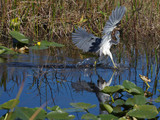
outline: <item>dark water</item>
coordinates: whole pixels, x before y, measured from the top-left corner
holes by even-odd
[[[137,55],[139,56],[133,55],[133,58],[130,59],[122,54],[122,58],[117,57],[117,55],[114,51],[114,61],[121,67],[117,70],[112,69],[112,64],[109,58],[107,59],[109,68],[103,68],[99,67],[95,68],[59,68],[53,67],[47,68],[40,66],[45,64],[49,65],[58,64],[72,64],[74,65],[82,60],[80,58],[72,57],[63,50],[57,50],[56,55],[52,54],[48,54],[48,50],[43,50],[39,51],[32,51],[28,54],[19,55],[13,56],[5,55],[7,56],[1,56],[0,73],[0,104],[15,98],[23,82],[24,82],[23,90],[20,96],[20,102],[18,106],[27,107],[39,107],[46,103],[46,105],[44,109],[48,106],[58,105],[62,108],[69,108],[71,102],[83,102],[97,105],[97,107],[89,110],[92,114],[98,115],[100,112],[99,106],[100,98],[99,93],[94,92],[94,88],[98,87],[97,79],[102,79],[107,82],[109,86],[115,85],[122,84],[124,80],[128,80],[134,82],[137,86],[141,87],[146,91],[146,84],[139,78],[139,74],[147,76],[151,79],[150,87],[148,91],[154,94],[153,95],[152,99],[156,98],[160,94],[157,90],[160,86],[159,82],[160,78],[159,65],[156,60],[155,56]],[[81,113],[77,114],[75,112],[76,118],[80,118]],[[0,116],[3,115],[6,111],[0,111]],[[110,100],[110,97],[106,98]]]

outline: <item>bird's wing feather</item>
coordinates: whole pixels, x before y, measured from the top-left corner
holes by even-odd
[[[99,41],[98,39],[100,39],[100,40],[99,45],[101,41],[101,39],[97,37],[92,34],[87,32],[86,29],[80,28],[76,29],[75,28],[75,33],[72,33],[72,40],[75,45],[80,49],[81,49],[85,52],[96,52],[91,49],[94,48],[95,50],[95,47],[92,47],[98,45],[94,43],[97,41]]]
[[[117,25],[120,21],[124,15],[126,10],[126,8],[121,6],[120,7],[116,7],[114,11],[113,9],[111,16],[110,16],[108,21],[107,21],[103,30],[103,31],[104,36],[107,32],[108,33],[112,32],[114,28],[116,28]]]

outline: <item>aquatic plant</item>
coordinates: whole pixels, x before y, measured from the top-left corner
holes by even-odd
[[[78,112],[82,112],[84,113],[81,118],[82,119],[111,119],[117,119],[121,120],[132,119],[148,119],[159,118],[158,113],[158,107],[154,106],[153,102],[151,103],[146,96],[146,91],[144,91],[133,83],[127,80],[125,80],[122,85],[112,86],[107,86],[101,91],[107,94],[114,95],[112,94],[118,93],[121,95],[113,101],[107,101],[104,103],[100,103],[100,109],[108,112],[108,114],[101,114],[97,115],[97,116],[89,112],[89,109],[93,109],[97,106],[96,105],[92,105],[88,103],[81,103],[83,102],[75,103],[71,103],[69,104],[73,107],[71,108],[60,108],[59,106],[47,107],[47,111],[51,111],[47,113],[43,108],[44,106],[43,104],[40,108],[36,108],[18,107],[18,103],[19,103],[18,97],[15,99],[13,99],[0,105],[0,109],[3,110],[8,110],[8,112],[3,116],[1,116],[1,119],[6,119],[10,116],[10,119],[17,119],[15,118],[24,119],[42,119],[42,120],[46,118],[49,119],[73,119],[76,117],[72,114],[68,114],[71,113]],[[160,102],[160,96],[153,101],[156,102]],[[128,98],[125,96],[128,94],[132,95]],[[15,110],[11,111],[10,110],[14,108],[14,109]]]
[[[33,41],[32,44],[30,41],[29,43],[29,38],[28,38],[24,35],[19,32],[15,31],[10,31],[10,35],[12,36],[13,40],[13,48],[10,49],[6,47],[2,46],[0,46],[0,54],[11,54],[22,53],[26,53],[27,50],[27,53],[29,49],[34,49],[38,50],[43,49],[47,49],[49,47],[63,47],[64,45],[53,42],[50,42],[43,40],[40,42]]]
[[[6,45],[2,38],[6,38],[8,43],[10,42],[8,38],[10,30],[16,30],[21,32],[28,36],[29,36],[37,40],[41,39],[45,39],[47,40],[56,42],[57,38],[61,38],[62,36],[69,37],[72,32],[74,27],[79,26],[84,26],[91,31],[95,31],[94,35],[101,35],[101,32],[112,10],[117,6],[126,6],[127,10],[126,18],[122,22],[122,31],[125,31],[122,36],[126,36],[131,35],[126,41],[132,41],[132,42],[141,40],[144,41],[151,41],[148,44],[153,41],[150,39],[158,40],[160,31],[159,30],[159,24],[158,24],[160,20],[159,15],[159,6],[160,2],[159,0],[155,1],[146,0],[145,2],[140,0],[124,0],[119,1],[115,0],[111,1],[100,0],[94,1],[89,0],[83,1],[72,0],[68,1],[59,0],[51,1],[53,0],[45,1],[28,1],[18,0],[14,1],[8,0],[0,2],[0,18],[1,22],[0,23],[0,41]],[[58,39],[62,42],[68,43],[69,42],[62,39]]]

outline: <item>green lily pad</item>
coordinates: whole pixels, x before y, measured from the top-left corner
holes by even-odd
[[[155,102],[160,102],[160,95],[159,97],[155,99]]]
[[[100,120],[117,120],[119,118],[111,114],[100,114],[99,116]]]
[[[7,50],[4,49],[0,49],[0,54],[2,54]]]
[[[61,119],[66,120],[70,120],[75,118],[75,116],[73,115],[69,115],[68,113],[61,111],[51,111],[53,112],[49,112],[46,116],[48,119],[52,119],[57,120]]]
[[[92,105],[88,103],[78,102],[80,103],[70,103],[70,105],[76,108],[85,109],[85,110],[96,107],[96,105]]]
[[[62,110],[69,113],[72,112],[85,112],[85,110],[80,108],[66,108],[62,109]]]
[[[143,94],[144,96],[144,92],[142,88],[138,87],[133,83],[127,80],[126,80],[124,81],[123,82],[123,86],[126,87],[124,88],[128,90],[126,91],[132,94]]]
[[[90,120],[98,120],[97,116],[94,115],[90,113],[89,113],[82,115],[81,119]]]
[[[114,103],[116,106],[120,106],[125,104],[124,100],[119,99],[114,102]]]
[[[132,98],[128,98],[126,101],[125,105],[129,105],[134,106],[135,104],[138,105],[142,105],[146,104],[147,101],[145,97],[141,95],[136,95]]]
[[[14,99],[10,100],[0,105],[0,109],[9,109],[7,110],[12,109],[15,107],[15,106],[19,104],[19,100],[17,99]]]
[[[107,110],[108,113],[112,113],[113,109],[109,104],[105,104],[101,103],[100,106],[101,109],[103,110]]]
[[[44,40],[45,41],[41,41],[41,46],[48,46],[59,47],[63,47],[64,45],[58,43],[46,41]]]
[[[37,115],[36,114],[35,120],[39,119],[40,120],[44,120],[45,118],[45,116],[47,113],[44,109],[40,108],[34,108],[20,107],[16,107],[14,114],[11,116],[14,118],[19,118],[25,120],[29,120],[34,113],[38,110],[41,109]]]
[[[138,118],[145,119],[150,119],[155,118],[158,114],[157,108],[155,106],[151,105],[136,105],[138,106],[134,106],[134,108],[127,113],[127,115]]]
[[[20,42],[23,43],[28,44],[29,42],[28,38],[23,35],[22,33],[15,31],[10,31],[9,34],[14,38]]]
[[[132,88],[128,90],[129,93],[134,94],[141,94],[141,91],[136,88]]]
[[[53,111],[57,111],[62,109],[58,106],[50,107],[47,106],[47,109]]]
[[[125,88],[121,85],[118,85],[114,86],[107,86],[101,91],[108,94],[112,94],[119,91],[123,90]]]
[[[115,113],[120,114],[124,112],[122,111],[120,106],[117,106],[113,108],[113,113]]]
[[[0,46],[0,54],[14,54],[17,53],[12,50],[6,47],[2,46]]]
[[[124,116],[118,119],[119,120],[127,120],[129,119],[125,117],[127,116]],[[135,120],[136,120],[136,119],[135,118]]]

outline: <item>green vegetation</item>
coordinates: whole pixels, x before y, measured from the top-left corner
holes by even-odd
[[[69,41],[62,39],[57,40],[57,38],[61,38],[64,36],[69,38],[73,31],[74,27],[81,26],[85,27],[89,30],[95,34],[100,36],[105,23],[108,19],[108,17],[113,9],[117,6],[121,5],[127,7],[127,12],[124,17],[122,21],[122,30],[124,31],[122,35],[128,39],[124,42],[132,42],[139,46],[135,41],[139,40],[144,42],[145,46],[146,46],[153,42],[152,39],[156,42],[159,38],[160,29],[159,23],[160,19],[159,14],[160,16],[160,7],[159,9],[160,0],[153,1],[149,0],[144,1],[138,0],[125,0],[121,1],[117,0],[95,0],[97,1],[91,0],[70,0],[68,1],[60,0],[39,1],[31,0],[32,1],[16,0],[13,1],[9,0],[6,1],[1,1],[0,4],[0,37],[1,42],[7,46],[10,41],[8,38],[10,30],[14,30],[19,31],[25,35],[35,39],[35,40],[39,40],[43,39],[44,40],[57,42],[65,44],[70,43],[70,39]],[[4,39],[8,41],[4,43]],[[130,37],[127,36],[130,35]]]
[[[0,54],[16,54],[17,52],[24,53],[25,53],[26,49],[28,49],[29,46],[29,49],[34,49],[38,50],[43,49],[47,49],[49,47],[63,47],[64,45],[53,42],[44,41],[44,40],[40,42],[33,41],[31,44],[29,41],[29,39],[19,32],[15,31],[10,31],[10,35],[11,35],[13,39],[13,43],[15,47],[16,48],[12,48],[10,49],[3,46],[0,46]],[[24,47],[19,48],[20,45],[20,44]],[[17,50],[18,47],[19,49]]]
[[[77,103],[71,103],[69,104],[73,107],[71,108],[65,108],[63,109],[58,106],[48,107],[47,108],[50,112],[47,113],[43,108],[45,106],[38,108],[37,108],[18,107],[19,100],[18,99],[14,99],[0,105],[0,109],[3,110],[8,110],[8,112],[3,116],[0,119],[15,119],[17,118],[25,120],[32,119],[40,119],[42,120],[46,118],[50,120],[52,119],[56,120],[65,119],[73,119],[76,117],[72,114],[68,114],[71,113],[78,112],[82,112],[84,113],[81,118],[86,120],[89,119],[93,119],[97,120],[101,118],[102,119],[126,120],[131,119],[154,119],[159,117],[158,114],[158,108],[152,103],[156,102],[160,102],[160,97],[159,97],[152,102],[147,100],[148,99],[144,93],[147,93],[147,91],[144,91],[133,83],[127,80],[125,80],[122,85],[112,86],[107,86],[101,91],[107,94],[111,94],[113,95],[118,93],[122,95],[115,99],[115,102],[111,101],[107,101],[104,103],[100,103],[100,109],[109,113],[107,114],[103,114],[97,115],[97,116],[89,112],[89,109],[93,109],[97,106],[86,103],[81,103],[83,102]],[[129,94],[131,97],[123,99]]]

